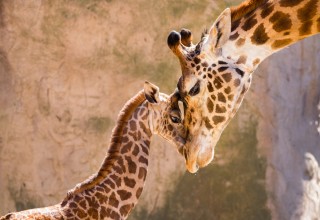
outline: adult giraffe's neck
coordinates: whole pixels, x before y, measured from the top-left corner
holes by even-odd
[[[118,119],[117,124],[113,131],[111,142],[107,155],[103,162],[99,171],[87,180],[77,185],[71,192],[61,205],[64,207],[71,207],[74,201],[88,200],[86,197],[91,197],[94,201],[92,204],[99,206],[103,216],[113,219],[120,219],[125,218],[136,204],[141,194],[147,173],[149,149],[151,134],[151,130],[148,123],[149,117],[149,112],[145,98],[144,93],[140,92],[135,97],[128,101],[120,113]],[[82,208],[80,202],[75,202],[74,207],[80,210]],[[86,212],[95,207],[91,207],[90,201],[88,206],[86,206]]]
[[[320,0],[249,0],[238,6],[232,9],[232,30],[229,41],[223,47],[222,52],[224,57],[232,59],[247,66],[249,69],[253,70],[265,59],[272,54],[300,40],[320,32]]]

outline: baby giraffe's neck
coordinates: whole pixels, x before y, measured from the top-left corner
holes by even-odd
[[[68,217],[77,217],[81,218],[88,217],[91,219],[102,219],[106,218],[117,219],[121,219],[126,218],[132,209],[137,203],[143,189],[147,173],[149,149],[151,134],[148,121],[149,112],[145,100],[143,91],[130,100],[126,106],[121,112],[116,127],[113,131],[112,142],[107,155],[98,173],[86,181],[79,184],[61,205],[64,214]]]

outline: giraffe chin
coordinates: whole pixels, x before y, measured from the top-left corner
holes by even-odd
[[[187,170],[191,173],[196,173],[199,169],[200,168],[206,167],[207,165],[211,163],[214,157],[214,149],[212,148],[202,148],[198,147],[194,149],[196,151],[192,152],[192,151],[186,156],[185,154],[186,164]]]

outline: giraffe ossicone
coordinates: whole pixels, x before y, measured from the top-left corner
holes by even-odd
[[[213,24],[208,33],[204,33],[199,43],[193,45],[191,32],[185,29],[180,32],[172,31],[168,37],[168,46],[179,59],[182,73],[177,86],[181,97],[184,101],[185,108],[185,116],[184,125],[188,133],[186,145],[184,149],[187,169],[194,174],[200,167],[208,165],[214,159],[214,149],[223,131],[229,122],[234,116],[240,106],[245,95],[251,84],[252,74],[262,61],[274,53],[300,40],[320,32],[320,0],[247,0],[238,6],[230,9],[228,8],[223,11]]]
[[[113,129],[109,148],[106,156],[99,170],[92,176],[69,191],[65,199],[60,203],[53,206],[10,213],[0,218],[0,220],[11,219],[121,219],[126,219],[131,211],[137,203],[144,186],[148,169],[149,149],[152,134],[157,134],[163,137],[176,146],[180,152],[185,143],[185,137],[186,133],[182,124],[181,116],[179,108],[179,93],[174,93],[169,96],[159,92],[159,88],[149,82],[145,82],[144,89],[136,94],[133,98],[128,101],[118,115],[118,119],[116,125]]]

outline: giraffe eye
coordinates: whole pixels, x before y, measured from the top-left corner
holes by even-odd
[[[189,94],[189,95],[193,96],[197,95],[200,91],[200,81],[199,81],[190,89]]]
[[[174,116],[170,116],[171,121],[174,123],[181,123],[181,119],[178,117]]]

